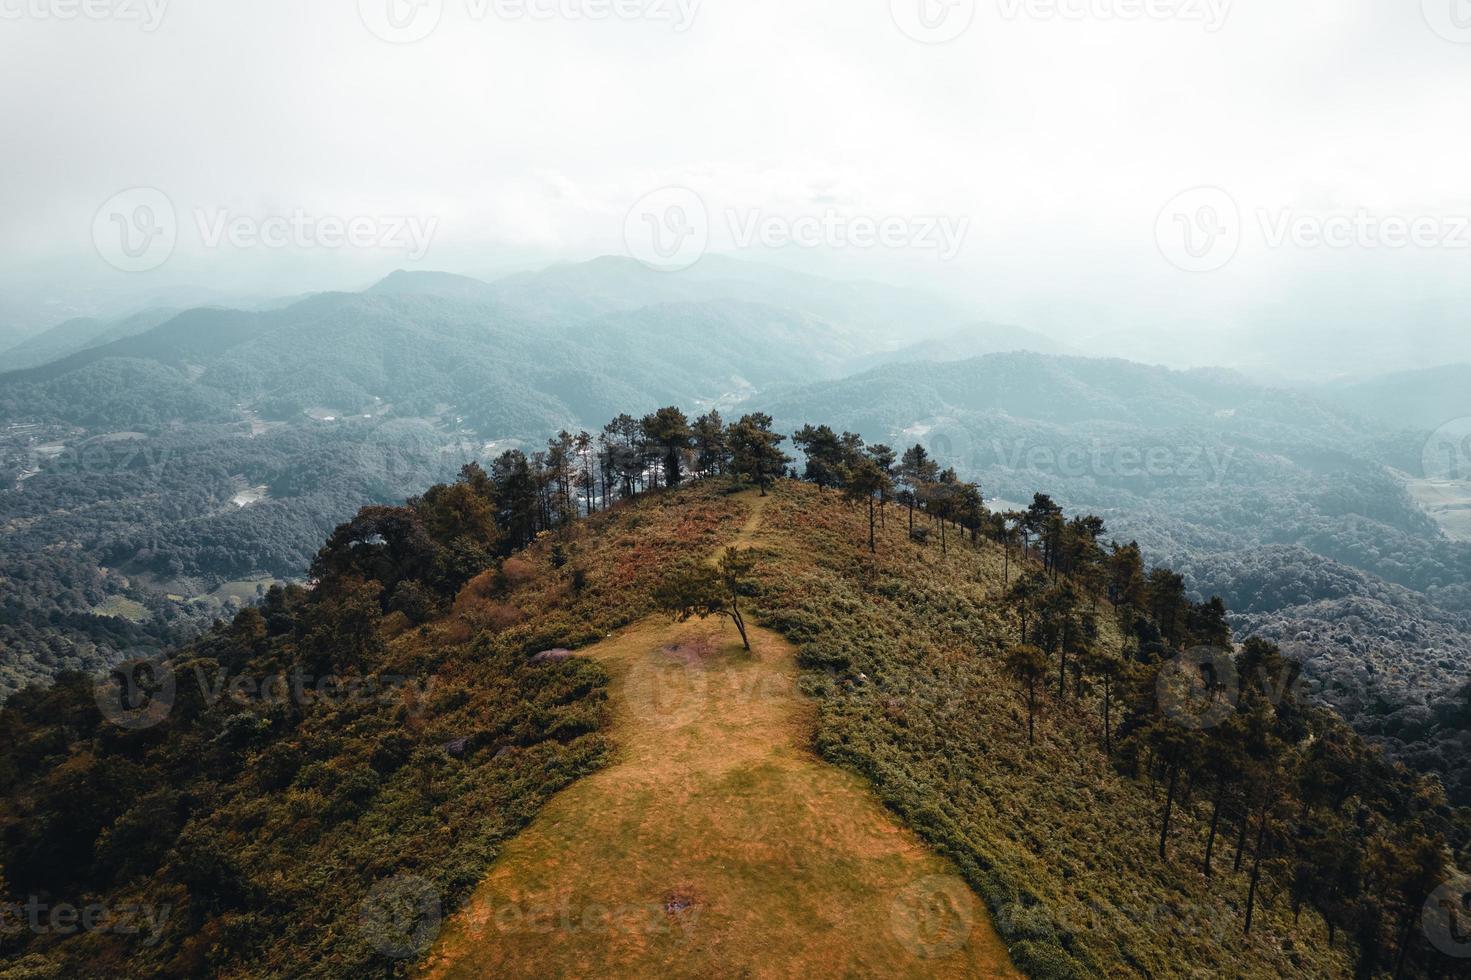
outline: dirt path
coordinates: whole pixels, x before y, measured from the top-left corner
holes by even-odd
[[[812,709],[797,690],[793,648],[766,630],[752,629],[753,653],[743,652],[733,627],[721,620],[678,625],[653,618],[585,652],[605,664],[613,678],[610,694],[620,760],[559,794],[523,833],[511,841],[465,909],[448,921],[421,975],[437,978],[499,977],[1015,977],[980,900],[883,809],[856,777],[822,762],[808,748]],[[757,545],[763,501],[752,496],[752,517],[734,547]]]

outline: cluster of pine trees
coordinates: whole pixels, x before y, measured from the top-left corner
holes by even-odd
[[[1224,602],[1191,602],[1181,577],[1163,567],[1147,572],[1137,544],[1101,544],[1105,524],[1095,516],[1067,520],[1052,499],[1039,493],[1025,511],[988,514],[993,536],[1007,548],[1007,600],[1017,619],[1018,637],[1007,653],[1007,668],[1019,683],[1027,710],[1029,740],[1044,708],[1097,710],[1105,756],[1125,775],[1150,781],[1160,801],[1158,859],[1195,861],[1208,878],[1225,863],[1248,876],[1241,929],[1250,934],[1266,874],[1287,894],[1295,914],[1311,906],[1327,923],[1330,943],[1346,933],[1357,946],[1360,976],[1432,974],[1444,960],[1419,930],[1426,902],[1466,850],[1466,813],[1449,808],[1439,783],[1388,761],[1331,712],[1302,699],[1301,666],[1261,639],[1234,645]],[[1203,852],[1185,857],[1171,848],[1183,813],[1205,820]],[[1112,616],[1124,644],[1111,650],[1099,642],[1101,616]],[[1018,576],[1011,582],[1011,548],[1018,548]]]
[[[773,432],[771,416],[753,412],[728,425],[715,410],[692,421],[677,407],[665,407],[640,419],[624,414],[610,421],[599,434],[562,432],[548,442],[547,449],[528,455],[519,450],[510,450],[493,461],[488,472],[494,486],[498,522],[510,550],[525,546],[539,533],[560,527],[582,515],[589,515],[650,490],[678,487],[688,476],[731,475],[747,479],[765,491],[775,479],[785,475],[791,459],[780,448],[787,438]]]

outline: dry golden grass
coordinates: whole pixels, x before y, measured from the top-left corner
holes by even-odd
[[[608,670],[617,762],[564,791],[505,849],[469,902],[449,922],[421,972],[428,977],[798,977],[824,976],[1017,977],[979,899],[877,801],[858,777],[823,762],[810,749],[814,720],[812,705],[799,691],[794,649],[770,631],[752,629],[752,653],[743,651],[731,625],[713,620],[680,625],[653,617],[584,652]],[[766,502],[752,494],[750,518],[734,546],[762,546],[759,523]]]

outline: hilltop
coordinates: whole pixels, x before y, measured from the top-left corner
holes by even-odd
[[[17,696],[0,715],[0,874],[9,895],[152,911],[156,930],[6,937],[7,976],[395,976],[422,962],[432,976],[586,970],[610,976],[752,967],[770,950],[830,952],[859,973],[1070,977],[1221,972],[1247,977],[1325,977],[1387,962],[1399,904],[1423,901],[1409,860],[1333,886],[1291,876],[1300,840],[1335,833],[1344,845],[1393,854],[1454,828],[1412,776],[1349,750],[1341,759],[1357,780],[1295,826],[1293,797],[1258,797],[1262,786],[1293,785],[1312,756],[1274,753],[1211,785],[1193,776],[1152,695],[1165,646],[1220,629],[1219,611],[1180,603],[1178,579],[1150,577],[1148,608],[1167,611],[1164,636],[1066,583],[1082,572],[1086,523],[1024,552],[925,491],[914,534],[901,504],[788,480],[771,484],[769,497],[722,476],[654,490],[572,522],[514,497],[519,463],[504,458],[398,508],[370,508],[332,535],[312,567],[317,589],[282,588],[150,671],[162,717],[139,716],[77,674]],[[718,619],[671,626],[664,593],[731,547],[750,565],[732,586],[751,619],[752,652]],[[1271,744],[1317,732],[1352,749],[1353,737],[1319,712],[1243,690],[1239,709],[1261,719]],[[1045,666],[1031,703],[1015,666],[1018,637],[1063,650],[1063,687]],[[1334,829],[1345,805],[1371,815],[1364,839]],[[1213,799],[1220,807],[1212,876],[1201,874]],[[1058,617],[1016,618],[1032,602],[1060,602]],[[306,673],[306,697],[269,681]],[[1017,606],[1020,582],[1042,590]],[[1269,756],[1280,775],[1254,777]],[[1418,942],[1411,963],[1434,953]]]

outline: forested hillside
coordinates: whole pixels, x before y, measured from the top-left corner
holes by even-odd
[[[609,469],[557,447],[531,458],[511,450],[397,507],[369,507],[331,534],[310,565],[314,588],[280,587],[188,647],[97,682],[76,673],[14,697],[0,713],[0,899],[45,909],[95,902],[118,915],[99,928],[6,933],[2,976],[399,975],[431,948],[444,912],[456,908],[551,794],[610,759],[602,670],[575,652],[651,615],[722,617],[743,631],[750,616],[796,643],[821,757],[856,772],[983,897],[1016,964],[1031,976],[1179,975],[1224,969],[1237,976],[1441,976],[1447,966],[1434,936],[1417,931],[1421,908],[1464,858],[1471,827],[1434,784],[1382,759],[1333,716],[1299,698],[1294,663],[1264,641],[1233,649],[1223,603],[1190,601],[1181,576],[1154,568],[1093,516],[1068,517],[1044,494],[1010,517],[984,508],[979,490],[917,448],[901,455],[821,425],[783,436],[760,413],[725,422],[664,407],[640,424],[611,426]],[[708,559],[751,523],[755,495],[771,495],[750,548],[713,566]],[[805,484],[786,478],[789,444],[802,450]]]
[[[486,282],[457,276],[399,272],[361,294],[325,294],[254,311],[200,309],[1,378],[0,553],[13,571],[0,615],[0,695],[65,667],[91,666],[169,645],[277,583],[298,579],[315,542],[360,505],[393,503],[453,475],[462,464],[516,447],[533,456],[566,430],[584,453],[607,453],[604,426],[624,410],[637,418],[668,402],[741,414],[749,403],[769,404],[786,432],[818,419],[901,449],[921,442],[1005,509],[1043,489],[1067,506],[1096,513],[1155,560],[1180,569],[1195,597],[1227,596],[1238,631],[1296,645],[1315,691],[1375,738],[1422,764],[1442,758],[1459,731],[1442,727],[1443,705],[1471,676],[1471,544],[1442,530],[1470,493],[1463,482],[1437,483],[1432,511],[1420,475],[1428,435],[1372,421],[1314,395],[1266,387],[1225,371],[1174,371],[1122,361],[1009,353],[955,360],[972,344],[1046,346],[1031,333],[965,325],[974,317],[920,294],[863,283],[837,283],[723,259],[674,276],[654,272],[628,260],[604,259]],[[887,350],[885,337],[931,335],[906,349]],[[888,359],[899,362],[856,376],[846,372]],[[1453,789],[1462,782],[1434,763]]]
[[[1428,432],[1402,432],[1378,426],[1307,395],[1257,385],[1224,371],[1181,372],[1118,361],[1003,354],[953,364],[899,365],[852,378],[776,391],[769,398],[781,426],[823,416],[872,439],[923,443],[967,478],[980,479],[990,497],[1022,502],[1044,487],[1066,506],[1099,514],[1122,536],[1137,540],[1149,558],[1180,570],[1197,599],[1219,594],[1228,600],[1238,632],[1287,644],[1305,661],[1312,692],[1345,712],[1360,729],[1406,758],[1433,764],[1451,785],[1464,785],[1449,755],[1413,744],[1459,737],[1459,730],[1436,733],[1439,705],[1471,678],[1471,544],[1450,539],[1415,500],[1404,474],[1419,473]]]

